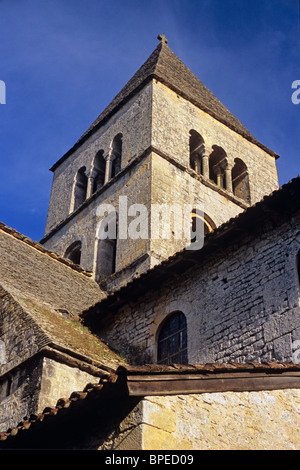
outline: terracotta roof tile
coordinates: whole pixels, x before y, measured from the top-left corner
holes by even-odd
[[[300,364],[286,363],[259,363],[253,362],[242,364],[244,363],[225,363],[195,364],[187,365],[167,365],[149,364],[141,366],[130,366],[126,367],[122,366],[118,369],[117,373],[103,375],[100,379],[98,383],[90,383],[81,391],[75,391],[67,398],[60,398],[54,407],[46,407],[43,412],[36,415],[32,415],[21,422],[15,428],[9,429],[5,432],[0,432],[0,441],[4,441],[9,438],[15,436],[20,432],[28,429],[36,423],[40,423],[49,418],[59,416],[63,410],[67,410],[72,413],[72,408],[77,405],[83,404],[89,397],[93,396],[97,398],[101,398],[101,394],[115,386],[118,382],[119,377],[124,384],[124,377],[130,377],[136,375],[169,375],[173,373],[174,375],[183,374],[189,375],[193,373],[199,376],[199,378],[207,373],[224,373],[232,374],[233,372],[250,371],[257,372],[262,371],[270,373],[292,371],[300,372]]]
[[[216,363],[196,364],[182,365],[174,364],[170,365],[154,364],[148,364],[140,366],[120,366],[118,370],[119,374],[127,376],[136,375],[172,374],[190,374],[192,373],[200,375],[209,372],[219,373],[221,372],[228,373],[244,371],[262,371],[260,370],[269,371],[288,371],[286,370],[300,371],[300,364],[275,362],[254,362],[240,363],[230,362],[228,363]]]
[[[8,226],[2,222],[0,222],[0,230],[4,232],[9,234],[15,238],[21,241],[42,253],[46,254],[52,258],[77,271],[89,277],[92,277],[92,272],[86,270],[81,266],[76,264],[72,261],[66,258],[62,257],[56,253],[52,251],[47,249],[41,244],[37,242],[22,234],[16,230]]]

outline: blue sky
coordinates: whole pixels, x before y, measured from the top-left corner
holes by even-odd
[[[35,240],[43,236],[53,174],[48,170],[77,140],[149,56],[157,45],[157,35],[163,33],[167,36],[170,48],[227,107],[235,114],[257,139],[279,154],[278,169],[280,186],[299,174],[300,140],[300,105],[292,104],[292,82],[300,79],[300,37],[299,0],[65,0],[0,0],[0,79],[6,83],[6,105],[0,105],[0,153],[1,159],[0,220]]]

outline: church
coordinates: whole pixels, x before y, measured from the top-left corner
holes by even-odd
[[[158,47],[69,151],[52,165],[53,179],[45,231],[42,241],[36,242],[0,222],[0,449],[185,450],[300,450],[300,444],[300,285],[300,177],[279,188],[276,164],[278,155],[256,139],[171,50],[165,35],[158,35]]]

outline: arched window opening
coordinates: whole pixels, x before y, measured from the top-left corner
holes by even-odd
[[[112,145],[112,155],[111,157],[112,159],[111,178],[113,178],[121,169],[122,147],[122,134],[118,134],[114,139]]]
[[[74,199],[73,210],[75,210],[86,200],[87,190],[88,179],[85,173],[86,169],[86,167],[81,167],[83,168],[80,168],[76,176],[75,182],[74,193]]]
[[[74,262],[74,263],[79,265],[81,260],[81,253],[82,245],[80,241],[76,241],[69,246],[65,253],[64,257]]]
[[[219,186],[223,188],[225,187],[225,169],[227,162],[227,158],[226,153],[221,147],[214,145],[213,147],[213,151],[210,156],[209,161],[209,178]]]
[[[93,179],[93,184],[92,193],[96,192],[99,189],[104,185],[105,181],[105,176],[106,162],[103,155],[103,149],[96,154],[94,162],[94,167],[92,175]]]
[[[96,275],[96,281],[98,282],[110,275],[114,273],[116,269],[116,240],[110,239],[105,239],[103,240],[98,240],[97,244]]]
[[[194,130],[191,130],[190,133],[189,145],[190,155],[190,167],[199,174],[203,174],[202,170],[202,166],[201,157],[202,156],[204,140],[198,132]]]
[[[215,223],[212,220],[207,214],[203,212],[196,209],[195,208],[192,212],[191,217],[191,242],[195,242],[196,240],[196,233],[201,236],[201,235],[205,237],[207,234],[213,232],[213,231],[216,227]]]
[[[250,203],[250,197],[249,178],[248,174],[247,167],[241,159],[237,158],[234,160],[235,164],[232,170],[232,181],[233,191],[234,195],[240,198],[249,203]]]
[[[116,271],[117,240],[117,214],[113,211],[106,219],[102,229],[102,223],[96,235],[97,239],[96,243],[95,264],[95,278],[97,282],[112,274]]]
[[[157,362],[161,364],[188,364],[187,335],[187,325],[185,316],[182,312],[178,311],[173,313],[164,321],[159,331],[157,347]]]

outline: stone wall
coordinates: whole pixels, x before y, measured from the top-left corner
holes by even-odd
[[[208,154],[212,152],[214,144],[223,148],[226,153],[228,162],[232,167],[236,157],[241,158],[248,167],[251,204],[256,202],[278,187],[275,158],[216,120],[154,79],[132,98],[55,169],[48,214],[45,239],[42,244],[64,256],[68,247],[76,240],[82,241],[82,256],[80,264],[86,269],[93,271],[97,279],[96,269],[101,260],[97,262],[96,233],[96,209],[101,204],[111,204],[118,209],[119,196],[128,196],[128,204],[144,204],[150,212],[150,204],[201,204],[205,212],[217,226],[235,216],[247,207],[246,203],[235,196],[229,191],[213,183],[209,178],[198,175],[190,166],[189,138],[191,129],[197,130],[203,138]],[[109,280],[106,286],[108,290],[115,289],[122,282],[126,282],[136,273],[142,272],[182,248],[186,243],[181,240],[150,240],[150,236],[146,239],[127,240],[119,239],[117,243],[116,271],[126,270]],[[87,198],[86,202],[72,214],[72,193],[76,174],[81,167],[85,165],[87,177],[92,174],[94,157],[101,148],[105,159],[109,153],[113,138],[121,132],[123,138],[121,173],[105,184],[97,194]],[[146,255],[148,260],[142,259]]]
[[[0,432],[5,432],[10,428],[16,427],[24,418],[28,418],[33,414],[38,414],[43,412],[46,407],[55,407],[59,398],[68,398],[72,392],[79,390],[83,390],[88,383],[97,383],[100,379],[76,367],[72,367],[49,358],[38,355],[24,363],[17,369],[11,371],[0,379]]]
[[[272,229],[267,226],[258,225],[249,230],[249,234],[234,240],[201,260],[201,264],[184,274],[171,279],[166,279],[156,291],[150,288],[143,297],[134,299],[107,320],[107,325],[101,330],[101,335],[134,363],[157,362],[156,345],[158,330],[163,320],[171,313],[178,310],[183,312],[187,318],[188,358],[189,363],[267,361],[292,361],[300,336],[299,281],[297,269],[297,255],[300,249],[300,215]]]
[[[193,171],[189,171],[188,166],[182,168],[162,156],[152,152],[151,179],[151,200],[152,204],[161,205],[167,205],[164,214],[167,212],[167,207],[171,208],[175,205],[180,207],[182,215],[184,214],[184,209],[189,206],[192,208],[198,207],[209,217],[216,227],[236,216],[245,209],[236,198],[229,199],[226,191],[222,190],[212,183],[204,182],[203,178],[197,178]],[[177,239],[176,227],[177,217],[173,225],[173,216],[171,213],[170,238],[163,238],[160,230],[160,237],[155,239],[154,237],[150,240],[151,252],[152,256],[158,260],[165,259],[190,244],[190,241],[184,232],[184,220],[179,219],[182,230],[182,238]],[[180,234],[180,226],[178,232]]]
[[[99,382],[99,378],[92,375],[75,367],[71,367],[67,365],[46,357],[44,357],[42,364],[43,369],[40,380],[40,391],[38,403],[38,412],[42,412],[47,407],[55,407],[59,398],[67,398],[75,391],[82,391],[88,383],[95,383]]]
[[[171,161],[153,151],[148,152],[129,169],[124,169],[114,180],[112,184],[107,185],[98,193],[88,200],[80,210],[72,216],[48,239],[43,242],[45,247],[63,256],[69,246],[76,240],[80,240],[82,245],[81,256],[81,265],[86,269],[96,273],[98,263],[102,261],[97,259],[97,244],[96,235],[97,227],[101,217],[96,215],[100,205],[108,204],[113,206],[119,214],[119,197],[127,198],[127,210],[134,204],[141,204],[146,208],[148,216],[146,223],[148,230],[145,238],[132,239],[129,232],[128,238],[121,238],[120,232],[117,241],[116,270],[118,274],[107,280],[106,289],[112,290],[122,283],[126,283],[136,274],[144,271],[183,248],[189,241],[183,238],[176,239],[170,230],[171,238],[163,239],[160,232],[159,238],[151,238],[152,234],[151,217],[154,205],[166,205],[170,207],[175,204],[182,208],[182,214],[185,205],[198,206],[210,217],[217,226],[240,213],[244,208],[240,201],[233,197],[229,198],[225,191],[220,190],[213,183],[206,184],[191,171],[187,168],[177,166]],[[130,232],[130,224],[139,217],[139,212],[127,217],[126,227]]]
[[[116,135],[122,133],[122,160],[121,167],[123,168],[129,164],[134,158],[140,155],[150,146],[151,140],[151,106],[152,86],[150,83],[134,97],[105,124],[90,137],[61,164],[54,172],[52,187],[45,233],[48,233],[62,221],[66,219],[70,212],[72,192],[74,180],[78,170],[84,165],[86,168],[86,174],[90,175],[94,159],[98,151],[104,150],[104,157],[108,155],[113,140]]]
[[[97,215],[99,206],[107,204],[113,206],[119,213],[119,197],[126,197],[128,207],[137,202],[144,205],[149,209],[151,189],[150,185],[151,179],[151,161],[149,157],[144,158],[132,168],[127,170],[115,177],[113,184],[105,186],[101,192],[90,199],[87,204],[72,217],[60,228],[55,232],[51,238],[43,243],[45,247],[63,255],[68,247],[76,240],[80,240],[82,244],[81,257],[81,264],[85,269],[96,272],[97,266],[97,242],[96,233],[99,222],[102,220],[103,216]],[[147,253],[149,249],[149,241],[146,239],[129,240],[125,238],[123,240],[119,237],[117,241],[116,270],[119,271],[130,265]]]
[[[226,152],[229,162],[233,164],[235,157],[242,159],[248,168],[251,198],[251,205],[263,198],[262,197],[278,188],[278,180],[275,159],[263,150],[250,142],[194,105],[155,80],[153,90],[152,145],[175,159],[186,167],[189,167],[189,136],[190,130],[196,130],[202,137],[209,152],[214,145],[222,147]]]
[[[39,328],[33,320],[9,294],[4,289],[0,288],[0,340],[1,346],[0,377],[14,369],[33,355],[47,342],[47,337],[43,331]]]
[[[6,432],[8,429],[13,428],[26,417],[29,418],[31,414],[37,413],[40,389],[40,382],[42,370],[42,361],[40,357],[37,357],[24,363],[21,368],[12,371],[0,379],[0,432]]]
[[[138,442],[137,436],[140,435],[142,450],[292,450],[300,450],[300,419],[298,411],[300,404],[300,393],[298,389],[285,390],[246,392],[228,392],[167,396],[147,396],[138,406],[140,413],[131,413],[131,418],[142,416],[136,423],[136,427],[128,437],[128,448],[133,449],[134,442]],[[127,443],[126,439],[116,447],[126,449]]]

